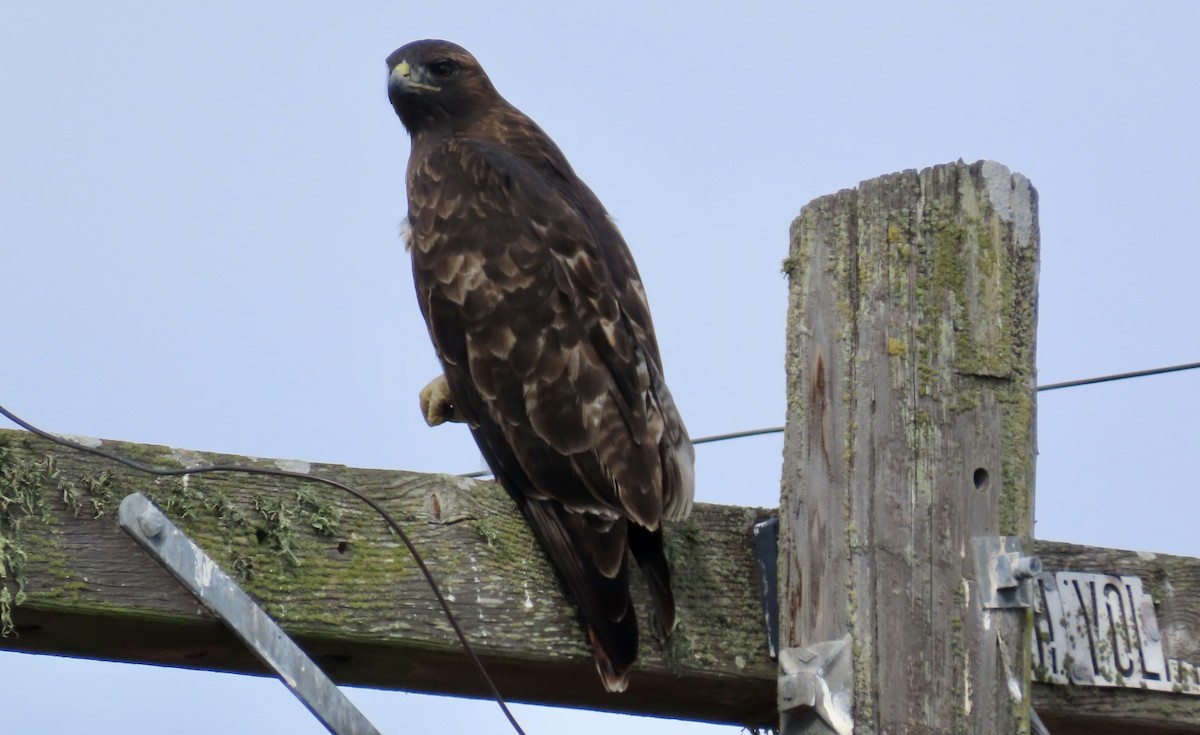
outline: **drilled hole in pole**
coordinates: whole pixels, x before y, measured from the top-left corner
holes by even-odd
[[[975,488],[982,491],[987,490],[990,479],[989,474],[985,468],[977,468],[973,474],[973,481]]]

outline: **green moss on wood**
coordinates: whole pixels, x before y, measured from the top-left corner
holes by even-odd
[[[245,478],[231,473],[156,478],[147,493],[165,513],[218,562],[254,590],[257,584],[272,590],[320,589],[336,580],[314,578],[303,569],[303,557],[338,548],[344,509],[327,494],[309,487],[287,493],[247,494],[241,488]],[[0,634],[9,635],[18,624],[15,608],[26,600],[27,563],[38,559],[39,573],[59,580],[59,584],[38,590],[40,602],[72,605],[88,585],[71,577],[56,541],[56,521],[51,504],[57,503],[73,517],[112,523],[118,501],[127,491],[122,478],[129,474],[124,468],[79,474],[64,472],[54,454],[31,460],[28,440],[14,440],[10,433],[0,447]],[[382,553],[358,553],[345,570],[367,576],[404,570],[404,563],[381,562],[379,555],[396,556],[394,548]],[[179,467],[179,462],[162,446],[121,444],[122,454],[157,467]],[[287,614],[326,623],[327,617],[300,606]]]
[[[986,166],[951,165],[864,181],[857,192],[826,196],[806,206],[793,229],[792,273],[818,272],[822,277],[792,281],[789,327],[789,432],[798,438],[803,459],[788,474],[804,473],[804,463],[829,462],[832,448],[842,449],[838,468],[816,472],[818,489],[808,494],[785,476],[786,491],[805,494],[804,502],[783,501],[802,510],[799,519],[816,518],[820,537],[836,528],[850,531],[835,547],[848,562],[835,561],[803,541],[801,558],[846,584],[834,593],[822,592],[800,616],[826,634],[846,619],[856,638],[856,709],[885,698],[869,684],[894,664],[874,659],[875,636],[887,634],[889,646],[907,646],[904,636],[893,638],[898,622],[873,619],[894,609],[878,599],[884,588],[928,590],[914,594],[937,607],[943,582],[959,579],[958,558],[947,554],[978,532],[1027,535],[1031,520],[1034,404],[1032,383],[1036,248],[1014,240],[1012,226],[993,207],[997,182],[981,180]],[[948,658],[965,673],[944,682],[937,716],[928,723],[949,732],[965,731],[969,701],[983,703],[993,695],[977,691],[970,677],[984,664],[976,654],[981,638],[961,599],[947,635],[937,639],[929,658],[913,664],[930,671]],[[981,452],[1000,459],[993,491],[981,501],[962,471]],[[830,405],[819,404],[824,423],[804,414],[818,410],[811,398],[814,352],[825,357]],[[875,578],[885,568],[902,578]],[[841,518],[829,519],[844,497]],[[874,727],[860,712],[855,724]],[[802,251],[812,263],[797,262]]]
[[[24,459],[7,443],[0,445],[0,637],[7,637],[15,631],[14,610],[26,600],[27,565],[31,558],[37,558],[47,551],[45,535],[51,516],[46,496],[51,495],[71,500],[77,494],[74,486],[63,478],[53,455],[45,455],[38,461]]]

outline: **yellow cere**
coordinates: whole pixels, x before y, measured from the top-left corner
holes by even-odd
[[[410,65],[407,61],[400,61],[394,68],[392,72],[392,76],[398,76],[402,78],[405,86],[436,92],[442,91],[440,87],[417,81],[412,78],[412,69]]]

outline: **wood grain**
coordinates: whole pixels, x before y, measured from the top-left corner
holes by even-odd
[[[0,648],[228,671],[263,672],[242,646],[115,525],[115,508],[122,496],[143,491],[274,616],[339,683],[478,696],[484,691],[406,550],[370,510],[332,489],[296,480],[233,474],[190,475],[186,480],[158,479],[121,468],[106,460],[57,447],[24,432],[0,431],[0,530],[7,592],[14,596],[20,580],[27,598],[9,611],[15,633],[0,639]],[[668,554],[674,566],[679,624],[669,641],[657,641],[644,623],[641,658],[626,694],[609,696],[601,687],[572,606],[509,499],[497,485],[457,477],[260,460],[106,441],[103,448],[161,466],[174,467],[234,462],[296,469],[348,483],[378,499],[405,527],[440,582],[466,632],[505,696],[509,699],[758,726],[775,720],[774,666],[768,656],[751,528],[766,510],[700,504],[688,521],[667,526]],[[649,605],[641,579],[635,579],[635,599],[645,622]]]
[[[103,460],[55,447],[26,433],[0,430],[0,530],[5,587],[13,594],[19,577],[29,597],[10,612],[17,631],[0,640],[5,649],[258,674],[264,671],[236,640],[116,527],[112,513],[128,491],[147,491],[270,610],[338,682],[480,697],[482,689],[457,648],[430,594],[402,550],[373,515],[334,493],[296,482],[239,476],[195,476],[187,484],[128,473]],[[749,527],[765,510],[700,504],[692,521],[670,527],[671,555],[679,573],[681,624],[669,646],[649,640],[631,690],[617,697],[600,691],[570,606],[502,493],[495,485],[440,475],[313,465],[307,471],[353,483],[380,499],[402,519],[455,599],[454,604],[504,693],[518,700],[740,724],[766,724],[775,720],[775,671],[763,648],[761,607]],[[1038,541],[1035,548],[1048,569],[1139,575],[1153,595],[1170,656],[1200,661],[1200,560],[1196,559]],[[1200,696],[1035,684],[1034,704],[1055,735],[1140,732],[1168,735],[1200,732]],[[164,466],[228,462],[305,469],[305,463],[258,460],[106,441],[103,447]],[[338,519],[331,533],[318,532],[331,516]]]
[[[785,647],[836,639],[850,631],[854,645],[854,718],[856,733],[1015,733],[1026,719],[1030,681],[1025,665],[1028,639],[1024,612],[982,610],[974,590],[972,537],[1005,534],[1029,538],[1032,526],[1034,447],[1034,347],[1037,269],[1036,193],[1025,179],[992,162],[959,163],[885,176],[809,203],[793,224],[789,259],[788,410],[781,518],[782,637]]]

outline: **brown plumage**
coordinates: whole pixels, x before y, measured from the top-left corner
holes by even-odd
[[[412,139],[407,175],[409,245],[419,303],[444,372],[445,386],[431,385],[422,395],[431,424],[449,417],[466,422],[492,471],[520,508],[576,600],[606,689],[622,691],[637,653],[638,629],[629,594],[629,553],[636,558],[649,584],[657,627],[666,634],[674,627],[675,612],[660,523],[689,513],[693,492],[693,449],[666,385],[642,282],[624,240],[593,192],[578,178],[557,146],[534,122],[499,96],[474,56],[451,42],[428,40],[411,43],[389,55],[389,99]]]

